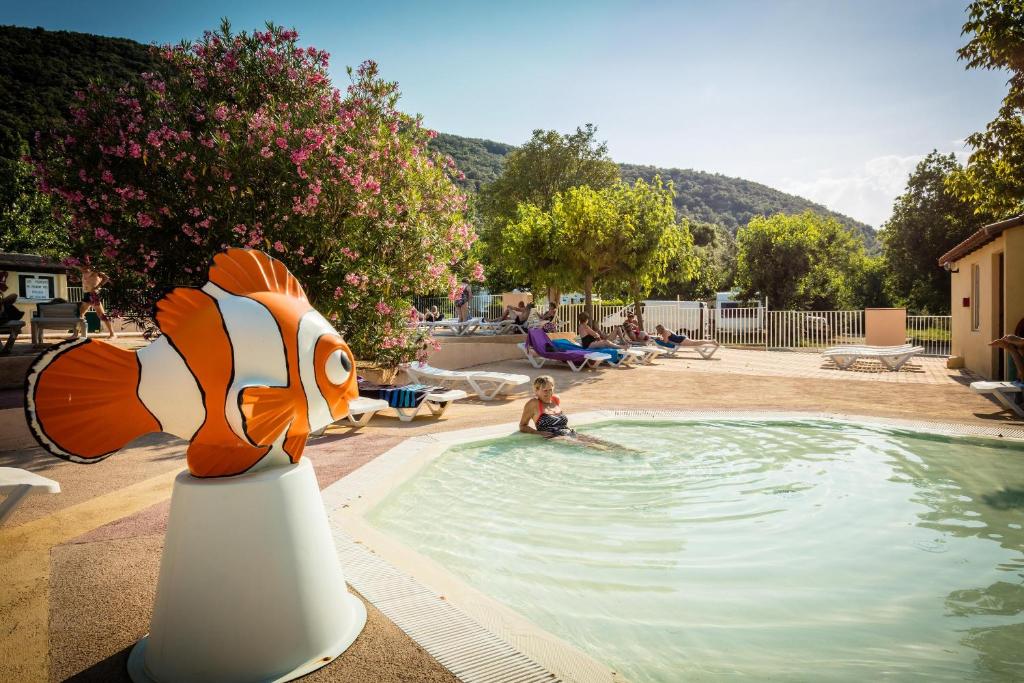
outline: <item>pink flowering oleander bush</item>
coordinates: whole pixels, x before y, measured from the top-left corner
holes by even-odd
[[[109,294],[116,309],[147,312],[166,287],[204,283],[210,258],[228,246],[257,247],[284,261],[301,282],[314,305],[338,326],[358,357],[388,367],[410,360],[430,342],[409,325],[412,294],[450,290],[463,272],[482,279],[482,268],[466,261],[476,236],[466,217],[466,198],[453,183],[454,163],[430,151],[427,143],[437,134],[397,108],[398,85],[384,81],[371,61],[349,72],[350,83],[342,94],[329,81],[327,52],[297,45],[298,33],[268,24],[266,31],[233,34],[226,22],[219,31],[205,33],[200,41],[158,48],[164,67],[116,90],[91,86],[75,94],[64,126],[42,137],[34,164],[40,188],[51,196],[70,226],[72,263],[87,262],[113,277]]]

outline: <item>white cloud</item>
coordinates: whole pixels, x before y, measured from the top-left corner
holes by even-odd
[[[895,198],[905,189],[909,175],[925,155],[905,156],[887,155],[869,159],[858,168],[843,174],[825,171],[812,181],[785,177],[777,187],[786,192],[804,197],[878,228],[889,218]]]

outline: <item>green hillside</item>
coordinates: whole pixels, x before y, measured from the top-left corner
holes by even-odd
[[[146,46],[131,40],[110,38],[90,34],[6,26],[0,26],[0,157],[10,159],[17,155],[20,140],[30,141],[35,131],[48,129],[53,121],[66,113],[72,94],[94,80],[118,83],[137,78],[140,73],[153,70],[157,62]]]
[[[836,218],[841,224],[864,236],[869,248],[877,248],[877,238],[872,227],[806,199],[785,193],[767,186],[747,180],[687,169],[668,169],[645,165],[619,164],[622,179],[630,183],[641,177],[649,182],[656,174],[675,183],[676,196],[674,203],[678,214],[700,222],[718,224],[733,233],[756,215],[768,215],[780,212],[799,213],[808,209],[819,214]],[[434,143],[438,150],[451,156],[466,175],[463,186],[473,191],[498,176],[505,156],[514,146],[487,140],[464,138],[449,134],[439,134]]]

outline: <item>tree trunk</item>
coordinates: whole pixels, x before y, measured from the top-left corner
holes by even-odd
[[[584,281],[584,293],[585,297],[584,304],[584,310],[593,322],[592,289],[593,291],[593,277],[588,275]]]
[[[639,297],[639,293],[635,293],[633,297],[634,301],[634,311],[637,317],[637,323],[640,330],[644,330],[644,325],[642,301]]]
[[[549,302],[553,302],[560,305],[560,288],[552,286],[549,286],[547,290],[547,297]],[[545,307],[541,312],[547,311]]]

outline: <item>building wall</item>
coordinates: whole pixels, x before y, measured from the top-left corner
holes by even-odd
[[[7,290],[0,294],[5,295],[19,292],[20,275],[40,275],[54,278],[54,298],[68,299],[68,281],[66,275],[46,272],[18,271],[6,269],[8,271]],[[35,312],[37,300],[23,298],[19,298],[15,304],[17,308],[26,312],[26,320]],[[44,302],[49,300],[43,298]]]
[[[963,357],[965,367],[985,378],[991,379],[997,376],[998,353],[988,345],[990,341],[1013,331],[1018,322],[1024,318],[1024,226],[1008,229],[993,241],[957,261],[951,279],[952,355]],[[980,287],[978,300],[980,324],[976,330],[972,330],[972,308],[963,306],[963,300],[972,296],[972,272],[974,264],[980,266]],[[1004,327],[1000,330],[997,311],[998,258],[1001,253],[1004,257]],[[1014,376],[1004,372],[1005,377]]]

